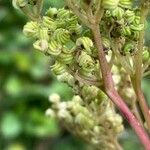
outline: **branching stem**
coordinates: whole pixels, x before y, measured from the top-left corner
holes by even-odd
[[[142,65],[142,57],[144,44],[144,40],[145,30],[143,29],[140,33],[139,37],[138,46],[138,50],[136,55],[135,56],[135,61],[134,59],[135,67],[135,73],[133,77],[131,77],[133,85],[134,88],[137,96],[137,99],[138,101],[143,114],[149,130],[150,130],[150,115],[148,105],[144,97],[141,87],[141,82],[143,74]],[[145,24],[146,18],[149,11],[149,6],[150,6],[149,2],[146,3],[146,2],[142,4],[141,11],[141,18],[140,22],[141,24]]]

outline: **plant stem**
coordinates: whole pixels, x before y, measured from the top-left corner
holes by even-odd
[[[134,130],[139,138],[145,149],[146,150],[150,150],[150,140],[147,133],[146,133],[144,129],[137,119],[130,110],[124,101],[117,92],[114,87],[114,83],[112,77],[111,71],[110,69],[104,53],[102,43],[100,31],[99,27],[99,23],[101,19],[101,10],[98,16],[95,17],[99,19],[97,20],[95,20],[93,14],[91,18],[88,18],[79,12],[77,8],[72,5],[72,1],[74,2],[74,0],[70,1],[72,0],[66,0],[67,5],[68,5],[84,24],[86,24],[92,30],[96,47],[97,47],[99,60],[101,73],[102,73],[103,83],[104,83],[105,91],[108,96],[114,103],[116,105],[127,120]],[[93,17],[94,18],[94,22],[93,19]],[[89,21],[90,19],[90,23]]]
[[[134,130],[139,138],[145,149],[146,150],[150,150],[150,140],[147,134],[142,126],[137,119],[132,113],[129,109],[128,107],[115,89],[114,87],[114,83],[112,77],[111,72],[106,59],[105,54],[103,50],[101,39],[100,29],[99,28],[99,24],[93,24],[92,29],[92,30],[94,37],[95,43],[98,50],[98,54],[99,58],[100,68],[102,73],[103,81],[105,89],[105,91],[108,96],[115,104],[119,109],[123,115],[127,120]]]
[[[139,104],[145,119],[149,130],[150,130],[150,115],[148,105],[144,97],[141,87],[141,82],[143,73],[142,68],[142,57],[144,44],[144,40],[145,30],[143,29],[140,33],[139,37],[138,46],[138,50],[136,55],[135,56],[135,61],[134,59],[135,65],[135,72],[134,77],[131,77],[132,79],[133,86],[135,90],[135,94],[136,93]],[[150,5],[148,1],[147,3],[143,3],[141,9],[141,18],[140,22],[141,24],[145,24],[146,18],[149,11],[149,5]]]
[[[43,1],[45,0],[37,0],[36,4],[37,8],[37,12],[38,10],[37,14],[38,12],[37,16],[40,16],[40,14],[42,10],[43,6]]]

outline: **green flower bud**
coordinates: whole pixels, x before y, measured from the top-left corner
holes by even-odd
[[[55,30],[53,37],[54,35],[54,37],[59,43],[63,44],[70,40],[70,34],[68,30],[62,28],[58,28],[60,29]]]
[[[50,17],[51,18],[55,18],[55,16],[56,16],[58,11],[57,8],[49,8],[46,13],[46,15]]]
[[[49,102],[56,103],[60,103],[61,98],[60,97],[57,93],[54,93],[50,95],[49,98]]]
[[[42,52],[46,53],[48,49],[48,44],[47,40],[37,40],[33,45],[34,48]]]
[[[53,72],[55,73],[53,74],[59,75],[64,73],[65,71],[66,73],[67,67],[66,69],[66,65],[63,64],[58,61],[56,61],[54,65],[51,66],[52,73]]]
[[[62,46],[57,42],[53,40],[51,41],[50,42],[48,46],[49,47],[47,53],[51,55],[57,56],[61,53],[62,49]]]
[[[94,125],[94,121],[89,118],[87,118],[84,114],[80,113],[75,117],[75,123],[87,128],[92,128]]]
[[[132,6],[132,0],[120,0],[119,2],[119,6],[123,7],[124,8],[129,8],[129,10]]]
[[[28,22],[27,23],[24,27],[23,29],[23,33],[28,37],[37,37],[38,36],[39,26],[38,22],[32,21]]]
[[[148,48],[149,47],[145,47],[143,48],[143,52],[142,59],[143,57],[143,62],[147,62],[150,58],[150,52]]]
[[[44,26],[52,31],[55,31],[57,27],[56,22],[55,24],[54,20],[49,17],[45,16],[43,16],[43,18],[42,22]]]
[[[78,103],[76,102],[71,103],[73,104],[71,110],[74,115],[76,115],[82,111],[84,111],[82,110],[87,108],[85,108]]]
[[[101,130],[100,126],[94,126],[94,130],[93,128],[94,132],[94,133],[99,134],[100,134]]]
[[[63,109],[61,110],[59,110],[57,116],[58,114],[58,118],[61,120],[64,120],[69,123],[73,123],[73,118],[69,112],[67,110]]]
[[[113,10],[114,9],[118,6],[119,2],[119,0],[102,0],[102,5],[105,9],[109,9]]]
[[[124,10],[122,8],[118,7],[116,7],[112,12],[112,16],[117,18],[118,20],[122,19],[122,18],[124,14]]]
[[[50,108],[46,110],[45,115],[49,117],[55,118],[56,116],[55,112],[51,109]]]
[[[73,101],[76,103],[81,104],[83,104],[83,102],[82,98],[78,95],[77,95],[73,97],[72,100]]]
[[[115,128],[115,133],[118,134],[124,131],[124,126],[122,125],[118,126]]]
[[[91,100],[97,96],[98,94],[99,89],[95,86],[83,86],[82,91],[81,91],[83,96],[86,98],[89,98]]]
[[[101,90],[99,89],[97,97],[100,102],[108,100],[108,98],[106,94]]]
[[[91,47],[93,47],[93,43],[91,39],[87,37],[82,37],[77,39],[76,44],[78,46],[82,46],[80,47],[84,46],[83,47],[89,55],[92,54]]]

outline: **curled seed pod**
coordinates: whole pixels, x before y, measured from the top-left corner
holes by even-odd
[[[76,29],[75,27],[75,32],[78,36],[79,35],[82,33],[83,29],[81,25],[77,24]]]
[[[46,15],[49,16],[51,18],[55,18],[57,16],[57,12],[58,12],[57,8],[51,8],[51,7],[47,10]]]
[[[57,13],[57,17],[60,19],[63,19],[70,18],[71,15],[73,15],[71,11],[63,8],[62,8],[60,9],[59,9]]]
[[[134,1],[130,0],[120,0],[119,2],[119,6],[121,6],[121,7],[130,9],[132,6],[132,2]]]
[[[47,53],[52,55],[57,56],[61,53],[62,49],[62,47],[57,41],[53,40],[51,41],[50,42],[48,46],[49,47]]]
[[[104,49],[105,51],[106,49],[106,51],[110,49],[111,45],[110,40],[108,38],[104,37],[102,37],[102,42]]]
[[[59,75],[65,73],[67,69],[66,67],[67,66],[62,63],[58,61],[56,61],[54,65],[51,66],[51,70],[54,74]]]
[[[112,16],[117,18],[118,20],[122,19],[122,18],[124,14],[124,10],[120,7],[116,7],[112,12]]]
[[[147,62],[150,58],[150,52],[148,48],[149,47],[144,47],[143,50],[142,59],[143,57],[143,62]]]
[[[53,31],[57,28],[57,26],[53,19],[49,18],[51,17],[43,16],[43,18],[42,22],[45,27]]]
[[[132,53],[135,49],[135,45],[132,43],[126,43],[123,48],[123,52],[124,54],[128,54]]]
[[[140,24],[140,18],[141,20],[140,16],[135,16],[134,23],[135,24]]]
[[[91,56],[86,53],[87,52],[82,51],[78,58],[77,62],[80,64],[78,65],[84,68],[91,69],[93,70],[94,64],[94,62]]]
[[[14,7],[14,8],[18,9],[19,8],[25,7],[28,3],[28,0],[13,0],[12,3]]]
[[[66,24],[69,26],[74,24],[75,26],[78,22],[78,20],[77,16],[74,15],[69,18],[65,18]]]
[[[73,59],[74,61],[74,55],[71,53],[66,54],[68,53],[61,53],[58,58],[58,60],[59,60],[65,64],[70,64],[74,62]]]
[[[72,33],[70,34],[75,34],[80,35],[81,34],[83,29],[81,25],[77,24],[71,24],[68,28],[68,30]]]
[[[126,10],[124,16],[124,17],[129,24],[133,22],[134,20],[135,22],[135,16],[136,18],[134,11],[130,10]]]
[[[80,67],[81,67],[79,71],[80,74],[86,78],[87,77],[88,78],[94,76],[92,75],[95,68],[94,67],[94,62],[90,55],[86,54],[86,52],[82,51],[77,60],[77,62],[78,62]]]
[[[131,30],[129,26],[125,26],[121,28],[123,29],[121,31],[124,36],[131,36]]]
[[[76,45],[79,46],[83,47],[89,55],[92,54],[91,47],[93,47],[93,43],[91,39],[87,37],[80,37],[82,38],[78,38],[76,42]]]
[[[140,35],[139,31],[136,31],[132,32],[132,37],[134,40],[138,40],[140,36]]]
[[[60,29],[55,30],[53,37],[54,35],[54,39],[56,39],[59,43],[63,44],[70,40],[70,34],[68,30],[62,28],[58,28]]]
[[[39,39],[43,40],[47,40],[48,41],[49,40],[48,29],[49,28],[42,28],[40,29],[39,30]]]
[[[75,84],[75,79],[72,75],[67,72],[66,72],[62,74],[57,76],[58,81],[65,82],[71,86],[74,86]]]
[[[135,24],[131,24],[133,25],[130,25],[130,28],[134,31],[140,31],[144,29],[144,24],[137,24],[139,25]]]
[[[38,22],[32,21],[29,22],[28,21],[26,25],[24,25],[23,32],[27,37],[37,37],[38,36],[39,26]]]
[[[33,45],[34,48],[42,52],[46,53],[48,49],[48,44],[47,40],[41,39],[43,40],[37,40]]]
[[[62,49],[63,52],[67,54],[73,53],[76,49],[76,45],[72,40],[68,40],[70,41],[66,42]]]
[[[106,9],[110,9],[111,10],[115,9],[118,5],[119,4],[119,0],[102,0],[102,6]]]

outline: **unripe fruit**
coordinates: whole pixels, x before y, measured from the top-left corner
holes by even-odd
[[[106,9],[110,9],[111,10],[115,9],[118,5],[119,4],[119,0],[103,0],[102,2],[102,6]]]
[[[119,2],[119,6],[123,7],[124,8],[131,8],[132,6],[132,0],[120,0]]]

